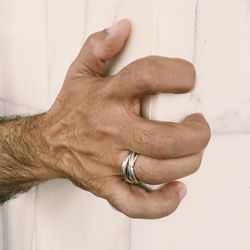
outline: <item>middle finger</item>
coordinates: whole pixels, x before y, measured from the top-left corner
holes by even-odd
[[[210,138],[210,131],[209,126],[204,117],[200,114],[195,114],[188,116],[182,123],[163,122],[147,120],[140,117],[133,118],[128,124],[124,124],[119,134],[119,141],[124,150],[128,150],[136,152],[146,156],[161,159],[167,159],[183,157],[201,152],[206,146]]]

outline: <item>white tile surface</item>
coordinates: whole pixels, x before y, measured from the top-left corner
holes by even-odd
[[[40,186],[38,190],[36,204],[37,208],[36,215],[36,235],[37,249],[41,249],[52,250],[56,249],[65,250],[72,249],[76,250],[89,249],[101,250],[106,249],[114,249],[125,250],[129,248],[130,240],[129,229],[129,222],[128,218],[114,210],[105,200],[95,197],[91,194],[77,188],[67,181],[58,180]]]
[[[5,238],[5,242],[9,249],[13,249],[26,250],[31,249],[40,250],[53,250],[57,249],[64,250],[72,249],[76,250],[89,249],[101,250],[106,249],[115,249],[124,250],[128,249],[130,244],[129,221],[127,217],[113,209],[105,200],[95,197],[91,194],[77,188],[68,181],[62,180],[55,180],[43,184],[20,196],[14,200],[9,201],[6,207],[5,216],[6,224],[5,229],[8,233]]]
[[[193,110],[201,111],[206,114],[210,122],[212,129],[217,133],[250,132],[250,66],[250,9],[248,0],[208,0],[200,0],[198,5],[197,14],[195,62],[197,70],[198,82],[193,97]]]
[[[59,91],[62,86],[68,67],[78,53],[84,40],[86,21],[86,0],[74,0],[72,5],[72,1],[66,1],[50,0],[46,2],[46,50],[47,55],[48,85],[48,105],[51,106],[59,92]]]
[[[0,42],[0,51],[1,55],[0,60],[0,66],[1,70],[0,79],[1,84],[0,93],[0,99],[17,104],[30,106],[34,108],[46,109],[48,105],[47,63],[46,44],[46,28],[45,1],[40,1],[26,0],[24,1],[8,0],[1,1],[0,14]]]
[[[133,27],[131,36],[125,49],[112,65],[111,73],[116,72],[131,61],[150,54],[158,54],[173,57],[182,57],[191,61],[195,59],[198,77],[196,88],[192,95],[162,95],[151,99],[151,104],[145,107],[145,114],[154,119],[179,120],[192,111],[203,111],[211,123],[214,132],[228,135],[215,137],[210,145],[200,172],[185,180],[189,185],[189,195],[175,214],[166,219],[151,221],[134,221],[131,234],[129,219],[112,210],[107,203],[61,180],[46,183],[10,202],[5,210],[6,230],[5,243],[9,250],[56,250],[73,249],[144,250],[179,249],[248,250],[250,234],[249,167],[249,152],[250,134],[242,134],[250,131],[250,74],[249,69],[250,59],[250,0],[199,0],[197,5],[195,0],[110,0],[106,1],[92,0],[75,0],[74,3],[64,0],[37,1],[31,0],[0,0],[0,114],[34,113],[46,110],[53,102],[62,84],[68,65],[77,53],[87,35],[110,26],[114,21],[124,17],[131,19]]]
[[[35,217],[36,203],[35,205],[36,189],[34,188],[27,193],[21,195],[17,198],[10,201],[5,204],[4,211],[4,216],[5,224],[4,231],[5,229],[4,240],[4,244],[6,248],[3,250],[10,249],[21,249],[19,250],[34,249],[32,247],[34,243],[35,223]]]

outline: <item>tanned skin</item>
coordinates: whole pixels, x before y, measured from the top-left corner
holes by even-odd
[[[93,34],[88,38],[76,59],[70,66],[61,90],[52,107],[45,113],[34,116],[20,118],[0,124],[0,198],[2,203],[17,194],[24,191],[44,181],[56,178],[67,178],[79,187],[107,200],[117,209],[132,218],[158,218],[169,215],[177,208],[187,191],[185,184],[176,180],[196,172],[201,164],[203,152],[210,139],[210,127],[202,114],[191,114],[180,123],[152,121],[140,117],[141,99],[145,96],[160,93],[185,93],[191,91],[195,82],[195,69],[191,63],[181,59],[153,56],[142,58],[130,63],[114,76],[103,76],[106,69],[105,62],[110,60],[122,50],[129,35],[131,27],[130,22],[126,19],[119,22],[111,28]],[[120,171],[121,163],[131,150],[140,154],[135,165],[135,173],[139,181],[150,184],[165,184],[158,190],[149,192],[139,186],[127,183],[122,177]]]

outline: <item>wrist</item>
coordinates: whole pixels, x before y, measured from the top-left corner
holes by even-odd
[[[45,142],[42,131],[44,123],[43,120],[44,114],[40,114],[32,116],[26,117],[22,117],[16,120],[6,122],[2,124],[0,129],[1,133],[1,150],[5,157],[10,159],[17,165],[21,172],[23,172],[25,178],[32,180],[37,183],[58,177],[58,174],[50,165],[47,152],[48,152],[48,147]]]

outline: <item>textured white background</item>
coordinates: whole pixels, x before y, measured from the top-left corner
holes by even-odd
[[[173,95],[162,95],[145,100],[145,116],[155,119],[179,120],[191,112],[200,111],[204,113],[210,122],[214,135],[208,148],[200,172],[183,180],[188,184],[189,194],[175,214],[167,218],[149,221],[141,220],[131,220],[113,210],[106,202],[75,187],[67,181],[57,180],[43,184],[0,208],[0,250],[66,250],[71,249],[106,250],[166,250],[198,249],[209,250],[250,250],[250,244],[250,115],[250,0],[108,0],[104,1],[92,0],[0,0],[0,114],[33,113],[47,110],[53,102],[61,86],[68,66],[78,52],[88,34],[108,27],[115,21],[123,17],[131,19],[134,28],[126,49],[116,61],[111,72],[115,72],[136,58],[152,54],[174,57],[182,57],[195,63],[197,71],[197,85],[192,93],[179,96]]]

